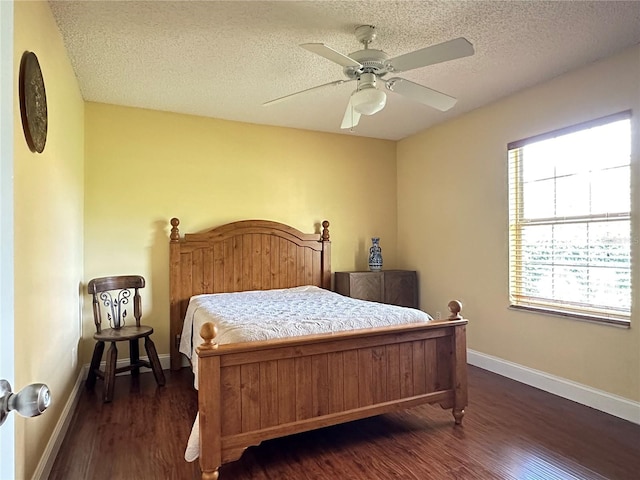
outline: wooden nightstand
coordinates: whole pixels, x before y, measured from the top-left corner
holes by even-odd
[[[381,271],[343,272],[335,272],[335,291],[340,294],[364,300],[373,301],[415,308],[419,308],[417,275],[416,271],[398,270],[385,270]]]

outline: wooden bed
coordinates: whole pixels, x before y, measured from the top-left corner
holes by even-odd
[[[467,404],[466,319],[361,330],[219,346],[215,344],[215,327],[209,323],[202,328],[201,335],[206,341],[198,347],[198,395],[200,431],[200,465],[203,479],[217,479],[220,465],[239,459],[245,449],[265,440],[428,403],[435,403],[452,410],[456,425],[460,424]],[[271,289],[310,285],[331,289],[329,224],[326,220],[317,234],[305,234],[292,227],[272,221],[254,220],[234,222],[204,232],[179,236],[179,219],[173,218],[170,245],[171,367],[176,370],[182,366],[182,355],[177,351],[183,322],[190,296],[198,294]]]

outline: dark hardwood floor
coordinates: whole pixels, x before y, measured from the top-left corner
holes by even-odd
[[[477,368],[469,366],[469,403],[462,427],[454,427],[452,413],[430,405],[269,441],[247,450],[239,461],[222,466],[219,480],[305,479],[391,479],[436,480],[457,479],[588,480],[592,479],[635,480],[640,479],[640,426],[625,421]],[[83,392],[73,421],[50,475],[50,480],[177,479],[199,479],[198,464],[184,462],[183,453],[197,407],[196,392],[191,388],[192,377],[187,368],[177,372],[167,372],[167,386],[158,388],[151,373],[142,374],[138,380],[125,376],[117,378],[113,403],[102,404],[102,386],[100,381],[93,392]]]

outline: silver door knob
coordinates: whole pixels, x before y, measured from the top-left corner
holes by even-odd
[[[50,391],[47,385],[39,383],[35,383],[27,386],[17,393],[14,394],[8,381],[4,380],[0,380],[0,426],[4,422],[9,412],[13,410],[17,411],[21,416],[28,417],[32,417],[37,416],[43,413],[51,403]]]

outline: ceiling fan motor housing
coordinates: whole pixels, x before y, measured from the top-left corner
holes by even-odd
[[[373,49],[364,49],[350,54],[349,57],[359,62],[362,66],[360,67],[344,67],[344,74],[351,79],[357,79],[364,73],[372,73],[378,76],[383,76],[390,71],[386,62],[388,59],[388,54],[381,50]]]

